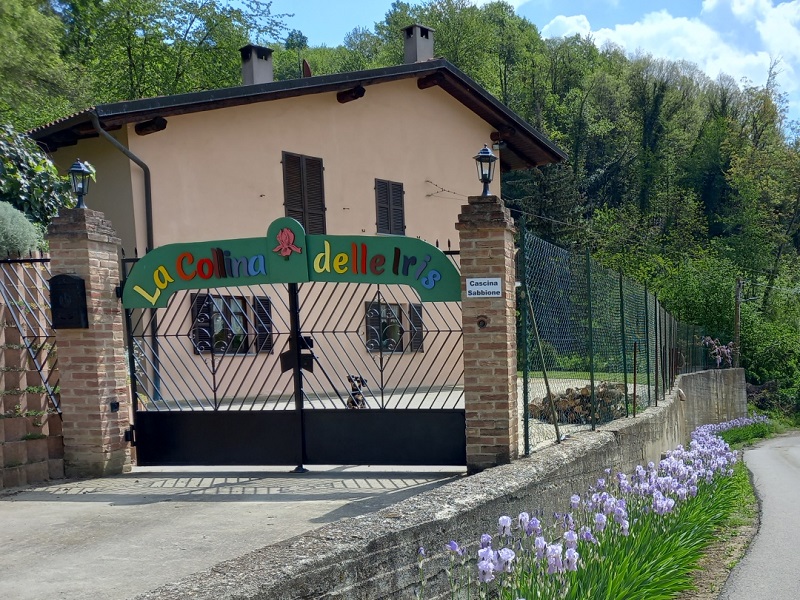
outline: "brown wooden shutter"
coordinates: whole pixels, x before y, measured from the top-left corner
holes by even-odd
[[[286,216],[295,219],[305,226],[303,194],[302,156],[283,152],[283,159],[284,195],[285,199],[284,203]]]
[[[387,234],[392,233],[391,228],[390,190],[390,182],[383,180],[375,179],[376,205],[376,216],[377,232]]]
[[[376,205],[376,210],[377,232],[382,233],[400,235],[405,235],[404,206],[404,192],[402,183],[375,179]]]
[[[212,303],[209,294],[191,294],[191,306],[192,326],[191,335],[194,353],[199,354],[210,352],[212,350],[213,324],[211,319],[212,315]]]
[[[271,311],[271,300],[267,297],[253,297],[253,304],[255,320],[256,338],[256,352],[260,353],[262,352],[271,353],[273,350],[273,327]]]
[[[390,182],[390,202],[391,212],[390,217],[391,221],[390,232],[397,235],[405,235],[404,206],[404,192],[402,183]]]
[[[323,168],[322,159],[304,156],[304,166],[306,221],[304,225],[307,233],[312,234],[326,234],[326,228]]]
[[[310,234],[326,234],[326,228],[323,168],[322,159],[286,152],[282,152],[283,164],[285,207],[285,215],[299,221],[303,226],[306,232]]]
[[[410,335],[410,350],[419,352],[423,351],[423,340],[424,336],[423,321],[423,304],[409,304]]]

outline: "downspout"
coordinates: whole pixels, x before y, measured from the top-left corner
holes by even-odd
[[[93,125],[98,134],[104,138],[133,162],[141,168],[144,174],[145,204],[146,230],[146,244],[145,253],[153,249],[154,243],[152,209],[152,199],[151,176],[150,170],[147,164],[138,157],[127,147],[121,143],[102,128],[98,116],[94,111],[89,113]]]
[[[146,231],[146,246],[144,254],[153,249],[154,245],[152,210],[152,198],[151,173],[148,165],[137,156],[127,147],[121,143],[102,128],[97,114],[93,111],[89,113],[93,126],[97,133],[108,141],[128,158],[142,169],[144,176]],[[153,377],[155,392],[154,399],[161,400],[160,360],[157,332],[157,314],[155,309],[151,309],[150,327],[151,345],[153,352]],[[135,373],[131,373],[131,378],[135,380]],[[132,336],[133,332],[129,330],[128,335]]]

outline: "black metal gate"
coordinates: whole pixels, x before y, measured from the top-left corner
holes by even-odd
[[[4,326],[0,334],[0,356],[3,372],[0,377],[6,402],[0,396],[0,413],[11,411],[16,404],[19,410],[35,411],[52,409],[60,414],[59,377],[55,336],[50,309],[49,281],[50,277],[50,258],[41,255],[36,257],[0,259],[0,316]]]
[[[401,286],[316,282],[176,292],[166,308],[125,310],[134,415],[132,437],[139,465],[290,465],[319,464],[464,465],[466,460],[461,317],[460,303],[421,303],[412,289]],[[124,273],[136,259],[126,259]]]

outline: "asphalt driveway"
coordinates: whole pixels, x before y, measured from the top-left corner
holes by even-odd
[[[316,466],[307,474],[289,474],[287,467],[244,468],[135,468],[132,473],[103,479],[64,481],[0,494],[0,597],[17,600],[51,599],[68,600],[128,598],[222,562],[343,518],[369,513],[463,475],[465,470],[417,467],[409,468]]]

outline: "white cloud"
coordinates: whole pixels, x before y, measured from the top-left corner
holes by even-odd
[[[767,10],[760,14],[756,21],[756,28],[765,47],[771,54],[793,60],[800,60],[800,23],[800,1],[782,3],[775,7],[770,6]]]
[[[738,19],[745,21],[750,20],[759,15],[763,14],[772,8],[772,0],[729,0],[731,11]]]
[[[641,51],[659,58],[692,61],[712,79],[724,72],[738,81],[744,77],[757,84],[765,84],[771,57],[778,53],[777,44],[782,40],[776,40],[776,48],[768,47],[763,50],[748,52],[726,42],[724,38],[710,26],[697,18],[674,17],[665,10],[649,13],[637,22],[592,31],[591,26],[585,15],[566,16],[562,15],[555,18],[542,28],[542,36],[547,37],[560,37],[577,33],[584,35],[591,33],[598,48],[608,41],[622,47],[629,53]],[[791,76],[794,72],[790,63],[784,61],[780,84],[787,93],[798,88]],[[785,24],[780,36],[797,35],[797,42],[794,47],[800,59],[800,31],[789,32]],[[780,25],[779,21],[768,25],[776,31]],[[716,0],[706,0],[705,5],[713,4]]]
[[[590,23],[585,15],[579,15],[569,16],[559,15],[553,19],[542,28],[541,35],[546,38],[563,37],[571,36],[575,34],[588,35],[591,31]]]
[[[740,81],[745,78],[757,86],[766,84],[770,65],[773,60],[779,60],[777,81],[783,91],[788,94],[790,118],[800,119],[800,0],[783,1],[774,6],[774,0],[703,0],[701,13],[696,17],[674,17],[666,10],[650,12],[637,21],[594,30],[585,15],[557,16],[541,29],[544,37],[557,37],[576,34],[591,35],[599,48],[607,41],[620,46],[631,54],[641,51],[659,58],[691,61],[714,80],[721,73],[725,73]],[[707,13],[727,8],[740,24],[735,31],[722,33],[715,28],[719,21]]]
[[[695,63],[711,77],[715,78],[722,71],[738,79],[746,77],[756,82],[764,82],[770,60],[769,53],[764,51],[749,53],[729,44],[711,27],[698,19],[672,16],[665,10],[647,14],[641,20],[634,23],[617,25],[613,28],[603,28],[592,33],[598,45],[608,41],[618,44],[630,52],[641,50],[654,56],[674,60],[687,60]]]

